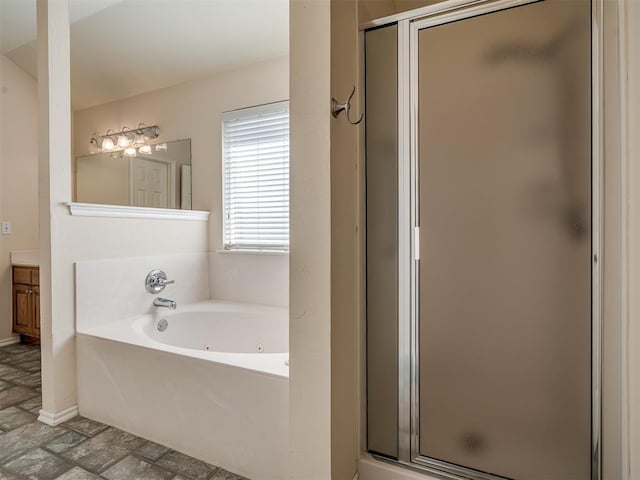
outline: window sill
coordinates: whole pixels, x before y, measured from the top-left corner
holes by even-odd
[[[222,249],[214,251],[215,253],[222,254],[228,254],[235,255],[239,254],[258,255],[266,255],[285,256],[289,256],[289,251],[275,250],[269,250],[247,249],[246,250],[240,249]]]

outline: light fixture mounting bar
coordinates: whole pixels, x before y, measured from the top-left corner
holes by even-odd
[[[100,146],[103,140],[109,138],[116,144],[119,137],[123,135],[128,136],[142,135],[148,139],[156,139],[160,134],[160,127],[156,125],[150,126],[144,126],[144,124],[140,124],[137,128],[131,129],[124,128],[116,132],[109,130],[104,134],[101,135],[95,134],[91,137],[90,142]]]

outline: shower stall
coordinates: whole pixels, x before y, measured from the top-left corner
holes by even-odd
[[[600,475],[600,228],[600,160],[595,112],[597,108],[593,14],[590,0],[523,0],[470,1],[452,0],[370,23],[364,28],[366,113],[367,450],[376,457],[449,479],[598,479]]]

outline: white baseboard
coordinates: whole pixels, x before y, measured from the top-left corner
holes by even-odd
[[[0,347],[3,347],[19,343],[20,341],[20,336],[18,335],[14,335],[10,337],[5,339],[0,340]]]
[[[44,410],[40,410],[39,413],[38,421],[47,425],[52,426],[56,426],[79,415],[79,410],[77,404],[63,411],[58,413],[54,413],[48,412]]]

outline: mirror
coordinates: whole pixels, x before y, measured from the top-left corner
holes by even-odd
[[[125,156],[122,151],[106,152],[76,157],[76,202],[112,205],[180,209],[191,209],[191,139],[185,139],[151,145],[151,153],[145,154],[138,149],[134,156]]]

